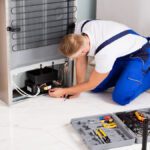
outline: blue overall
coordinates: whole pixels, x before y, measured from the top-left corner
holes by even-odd
[[[138,96],[145,91],[149,89],[150,89],[150,45],[148,41],[143,47],[135,52],[122,57],[118,58],[115,62],[112,69],[107,77],[94,89],[91,91],[96,93],[98,92],[102,92],[106,90],[111,87],[115,87],[113,92],[112,95],[112,99],[117,103],[121,105],[125,105],[128,104]],[[101,44],[96,51],[95,55],[102,49],[109,44],[110,44],[120,38],[128,34],[138,34],[131,30],[128,30],[118,34],[110,39]]]

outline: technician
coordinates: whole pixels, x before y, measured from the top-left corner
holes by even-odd
[[[147,38],[141,36],[125,25],[115,22],[111,21],[95,20],[89,20],[87,21],[82,21],[76,26],[75,33],[67,35],[63,38],[60,44],[60,51],[66,56],[75,60],[76,62],[76,77],[77,83],[75,86],[68,88],[56,88],[49,91],[49,96],[60,98],[68,95],[72,95],[74,96],[81,93],[85,91],[102,92],[106,90],[111,87],[115,87],[112,94],[112,99],[117,103],[121,105],[125,105],[129,103],[142,93],[150,88],[150,45]],[[95,60],[95,67],[92,72],[87,82],[85,78],[87,67],[87,60],[88,56],[93,56]]]

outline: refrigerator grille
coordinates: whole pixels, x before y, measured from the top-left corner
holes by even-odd
[[[12,5],[10,6],[11,20],[11,26],[12,30],[11,35],[12,51],[16,51],[27,50],[40,47],[56,44],[60,41],[61,38],[69,32],[69,29],[68,29],[70,25],[76,22],[75,14],[77,9],[75,4],[75,0],[11,0]]]

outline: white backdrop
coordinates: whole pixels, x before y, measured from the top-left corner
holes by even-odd
[[[132,28],[136,31],[143,35],[148,36],[150,36],[150,0],[97,0],[97,14],[96,12],[97,19],[109,20],[113,20],[127,25]]]

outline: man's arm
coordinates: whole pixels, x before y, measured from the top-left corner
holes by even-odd
[[[86,91],[92,90],[93,89],[98,85],[107,77],[108,73],[102,74],[99,73],[94,70],[93,71],[90,77],[89,81],[82,83],[79,84],[75,86],[68,88],[58,88],[49,90],[49,95],[52,97],[56,97],[58,98],[63,97],[67,95],[75,95],[76,93],[80,93]]]
[[[82,83],[79,84],[75,86],[68,88],[65,89],[67,95],[72,95],[76,93],[80,93],[86,91],[92,90],[93,89],[101,83],[108,75],[108,73],[102,74],[99,73],[94,70],[93,70],[90,77],[89,81]]]
[[[78,58],[76,58],[76,83],[79,84],[85,82],[86,73],[87,69],[87,56],[82,56]]]

